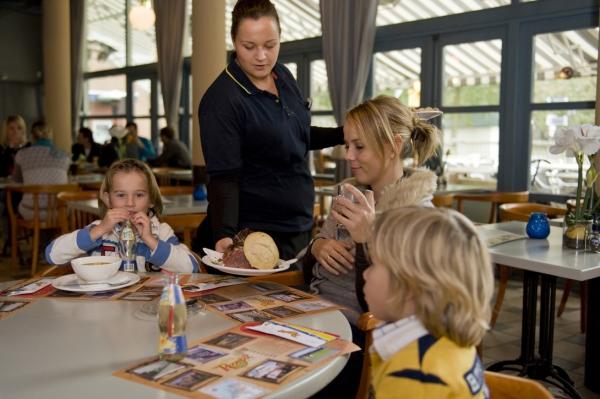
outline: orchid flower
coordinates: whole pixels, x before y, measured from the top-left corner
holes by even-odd
[[[594,165],[593,155],[600,150],[600,126],[595,126],[587,124],[585,125],[560,128],[555,135],[555,144],[550,147],[549,152],[556,155],[565,151],[567,156],[574,156],[578,166],[578,175],[576,199],[575,216],[575,220],[581,220],[583,217],[584,210],[588,210],[589,201],[593,199],[593,186],[598,176],[598,174]],[[581,203],[581,198],[583,182],[583,163],[586,155],[591,163],[585,177],[585,185],[586,189],[583,207]]]

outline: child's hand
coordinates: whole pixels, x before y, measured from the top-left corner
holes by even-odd
[[[344,188],[352,193],[356,202],[353,202],[342,196],[336,198],[336,207],[331,209],[331,213],[335,220],[344,226],[350,234],[354,242],[361,243],[367,242],[371,226],[375,218],[375,209],[373,192],[369,190],[365,196],[359,189],[349,184]]]
[[[314,241],[311,251],[319,263],[329,272],[335,275],[346,274],[354,268],[354,257],[350,251],[350,244],[332,239],[321,239]]]
[[[145,212],[137,212],[131,216],[130,220],[135,227],[139,234],[142,241],[153,251],[157,247],[158,243],[157,239],[152,235],[150,218],[148,216]]]
[[[129,219],[129,212],[124,208],[114,208],[108,210],[105,215],[101,222],[90,230],[91,239],[95,241],[104,235],[110,233],[114,228],[116,224],[121,223],[128,219]]]

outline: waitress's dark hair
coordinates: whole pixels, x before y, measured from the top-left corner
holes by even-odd
[[[281,28],[278,14],[274,5],[268,0],[238,0],[232,12],[231,36],[233,41],[236,38],[239,26],[242,20],[248,18],[256,20],[262,17],[268,17],[273,18],[277,25],[278,32],[281,33]]]

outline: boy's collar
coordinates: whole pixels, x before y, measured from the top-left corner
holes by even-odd
[[[387,361],[396,353],[412,342],[428,334],[428,332],[420,321],[416,316],[412,315],[403,319],[379,327],[373,331],[373,345],[371,350],[376,352],[383,361]]]

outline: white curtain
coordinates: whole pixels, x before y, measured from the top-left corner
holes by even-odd
[[[183,51],[187,21],[186,0],[153,0],[156,17],[156,37],[159,75],[167,125],[173,128],[178,134],[179,118],[179,107],[181,91],[183,56]]]
[[[362,100],[370,68],[376,28],[377,0],[320,0],[320,5],[322,32],[323,51],[327,72],[329,90],[333,108],[333,113],[338,125],[342,125],[346,111],[356,105]],[[338,181],[350,175],[350,171],[343,158],[343,150],[338,146],[334,151],[334,156],[337,168],[336,179]]]

